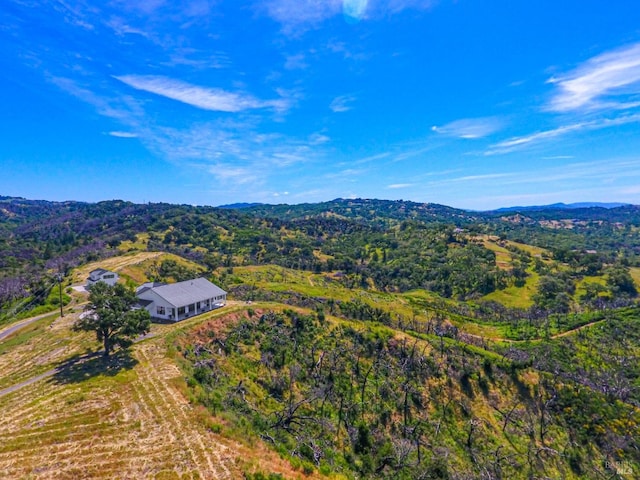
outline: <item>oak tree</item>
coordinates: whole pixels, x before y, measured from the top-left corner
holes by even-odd
[[[137,336],[147,334],[150,329],[150,313],[144,309],[132,309],[138,301],[133,291],[120,284],[111,286],[103,282],[98,282],[91,287],[89,295],[89,303],[80,319],[76,321],[73,328],[77,331],[94,331],[98,341],[104,345],[104,356],[108,357],[115,347],[125,348],[129,347]]]

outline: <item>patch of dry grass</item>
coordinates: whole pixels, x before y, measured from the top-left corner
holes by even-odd
[[[118,256],[105,259],[87,264],[80,267],[76,268],[72,274],[72,282],[75,284],[84,284],[90,272],[98,268],[102,268],[119,273],[123,269],[132,265],[138,264],[151,259],[156,259],[166,254],[162,252],[139,252],[133,254]]]
[[[84,284],[91,271],[95,269],[100,268],[113,271],[119,274],[124,279],[131,279],[134,283],[139,284],[149,281],[146,275],[147,270],[155,263],[161,262],[165,260],[171,260],[175,261],[179,264],[200,272],[206,271],[205,267],[173,254],[162,252],[137,252],[109,258],[87,264],[74,270],[71,277],[72,284]]]
[[[630,274],[632,278],[634,281],[636,287],[640,292],[640,267],[632,267],[628,270],[630,270]]]
[[[175,324],[152,325],[153,337],[133,346],[130,364],[118,370],[104,372],[100,357],[84,362],[78,370],[68,369],[0,396],[0,478],[76,479],[81,478],[137,478],[228,479],[243,478],[242,471],[259,465],[262,472],[280,472],[287,478],[301,478],[301,474],[260,443],[241,444],[212,432],[207,426],[216,422],[211,416],[204,422],[202,408],[191,405],[183,393],[184,378],[174,361],[167,354],[166,335],[180,329],[188,329],[217,317],[237,316],[243,307],[231,301],[231,306]],[[49,371],[97,346],[93,335],[73,332],[70,328],[78,314],[38,323],[30,334],[19,337],[0,357],[0,389],[36,377],[39,373]],[[82,366],[91,363],[90,375],[83,375]]]

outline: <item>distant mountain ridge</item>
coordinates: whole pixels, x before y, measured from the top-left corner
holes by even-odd
[[[528,211],[540,211],[553,209],[560,210],[567,210],[587,208],[601,208],[610,209],[632,205],[628,203],[611,202],[609,203],[597,202],[579,202],[570,204],[562,203],[556,203],[547,205],[529,206],[519,206],[505,207],[490,211],[492,212],[505,212]]]
[[[253,203],[242,202],[238,203],[234,203],[230,204],[220,205],[216,208],[225,209],[243,209],[255,207],[265,205],[262,203],[257,202]]]

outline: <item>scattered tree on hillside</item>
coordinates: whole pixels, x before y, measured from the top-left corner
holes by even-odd
[[[569,312],[571,307],[571,296],[575,290],[575,286],[569,277],[560,273],[555,275],[546,275],[541,277],[538,286],[538,292],[532,297],[537,307],[548,311],[564,313]]]
[[[635,297],[638,293],[633,280],[627,268],[620,266],[614,266],[607,270],[607,284],[613,296],[622,296]]]
[[[120,284],[112,286],[100,281],[91,287],[89,298],[89,304],[85,309],[86,314],[75,323],[73,328],[77,331],[95,331],[97,339],[104,347],[104,356],[108,358],[114,347],[127,348],[132,344],[135,337],[147,333],[150,328],[150,313],[144,309],[131,310],[138,300],[133,291]]]

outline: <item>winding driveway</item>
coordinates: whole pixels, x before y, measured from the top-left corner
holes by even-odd
[[[26,319],[15,323],[0,332],[0,341],[9,336],[15,332],[28,325],[42,319],[56,314],[55,312],[50,312],[43,314]]]

